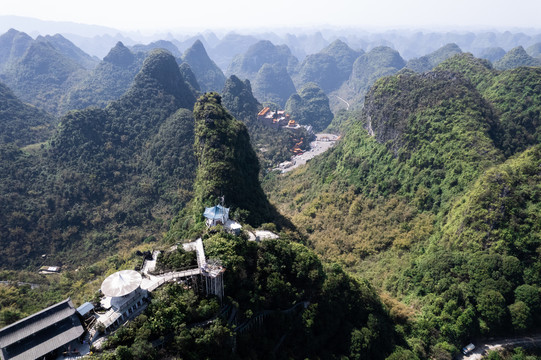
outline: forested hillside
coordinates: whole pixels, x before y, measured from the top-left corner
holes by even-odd
[[[432,72],[417,74],[404,70],[393,76],[378,80],[367,94],[361,117],[352,113],[347,134],[334,150],[286,177],[269,177],[265,186],[272,200],[308,238],[312,247],[327,261],[338,261],[352,271],[367,277],[385,294],[409,306],[408,311],[391,302],[391,312],[409,319],[405,331],[410,349],[420,358],[431,357],[446,358],[457,352],[461,345],[473,338],[527,329],[538,322],[531,309],[539,306],[538,260],[534,254],[541,244],[539,213],[539,150],[539,85],[541,78],[540,68],[521,68],[500,72],[493,70],[490,64],[466,54],[460,54],[442,63]]]
[[[204,295],[188,282],[165,285],[154,293],[145,313],[111,336],[95,359],[225,358],[238,359],[452,359],[466,343],[487,337],[525,334],[541,326],[541,71],[537,39],[523,34],[411,35],[417,47],[391,46],[402,36],[375,37],[267,34],[272,41],[231,33],[220,39],[212,33],[127,47],[119,41],[100,62],[60,35],[35,38],[12,29],[0,37],[0,280],[14,280],[0,286],[0,326],[6,325],[70,295],[78,303],[98,300],[99,282],[115,270],[140,268],[142,257],[161,248],[160,269],[177,270],[185,266],[174,256],[194,257],[170,246],[201,237],[210,262],[224,265],[225,298]],[[267,127],[256,119],[263,105],[286,110],[299,124],[343,135],[332,149],[285,175],[272,169],[291,158],[293,146],[306,151],[314,135],[310,131]],[[226,233],[221,226],[206,228],[203,209],[223,201],[231,210],[230,217],[244,226],[239,236]],[[42,265],[62,265],[62,273],[45,278],[34,271]],[[278,239],[256,240],[257,230],[273,231]],[[477,49],[480,59],[460,49]],[[521,38],[529,48],[516,47]]]
[[[449,58],[453,56],[462,52],[462,50],[455,44],[447,44],[441,48],[431,53],[426,55],[419,58],[412,59],[407,62],[406,67],[407,68],[417,72],[423,72],[432,70],[436,66],[440,63]]]
[[[133,54],[122,42],[118,42],[109,52],[90,74],[71,90],[68,94],[62,107],[66,110],[83,109],[92,106],[103,108],[111,101],[120,98],[130,87],[136,75],[141,69],[145,55],[141,52]]]
[[[56,124],[56,119],[50,115],[30,105],[24,103],[19,100],[8,87],[0,83],[0,144],[13,144],[19,147],[42,142],[48,139],[52,133],[53,129]]]
[[[28,155],[12,148],[3,146],[2,169],[1,250],[4,267],[16,268],[37,262],[40,254],[50,254],[49,260],[61,264],[85,261],[79,257],[72,258],[66,255],[84,250],[89,256],[104,251],[110,252],[117,246],[124,246],[158,234],[168,226],[167,220],[191,198],[191,189],[195,173],[195,159],[193,155],[193,118],[191,112],[195,99],[181,76],[177,63],[170,53],[160,50],[150,54],[135,79],[134,84],[126,94],[103,110],[94,108],[70,113],[61,120],[59,129],[44,150]]]
[[[280,67],[286,69],[288,73],[292,73],[298,64],[298,59],[293,56],[289,48],[285,45],[275,45],[271,42],[267,40],[261,40],[249,47],[245,53],[239,54],[233,59],[228,68],[227,73],[229,75],[235,75],[241,78],[246,78],[253,81],[264,64],[275,65]]]
[[[186,62],[190,67],[194,73],[203,92],[215,91],[217,92],[223,89],[225,82],[225,76],[221,70],[209,57],[202,43],[198,39],[192,46],[185,51],[182,57],[182,61]]]

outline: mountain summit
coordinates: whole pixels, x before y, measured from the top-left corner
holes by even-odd
[[[182,59],[184,62],[188,63],[191,69],[195,75],[200,86],[202,92],[216,91],[220,91],[223,89],[225,82],[225,76],[220,68],[209,57],[201,41],[200,40],[196,40],[193,45],[184,52]]]

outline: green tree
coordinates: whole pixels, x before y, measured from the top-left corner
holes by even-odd
[[[532,312],[532,314],[537,314],[541,307],[541,302],[539,290],[537,286],[526,284],[518,286],[515,290],[515,301],[524,302],[529,308]]]
[[[498,291],[492,290],[484,290],[477,298],[477,309],[484,323],[481,327],[481,331],[486,333],[498,330],[504,325],[506,319],[507,311],[506,303],[504,297]]]
[[[522,331],[528,328],[532,323],[532,314],[531,310],[528,305],[521,301],[517,301],[509,306],[509,311],[511,319],[511,322],[515,331]]]

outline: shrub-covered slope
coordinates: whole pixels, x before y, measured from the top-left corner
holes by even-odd
[[[290,49],[285,45],[275,45],[267,40],[262,40],[250,46],[246,52],[235,56],[228,68],[227,73],[228,75],[235,75],[242,79],[247,79],[253,81],[263,65],[266,64],[275,65],[287,69],[287,72],[291,74],[294,71],[298,64],[298,60],[292,55]]]
[[[201,88],[201,92],[220,91],[223,89],[225,82],[225,76],[222,71],[209,57],[203,45],[199,39],[192,46],[185,51],[182,57],[182,61],[187,62],[194,73]]]
[[[19,147],[42,142],[49,138],[56,123],[56,119],[50,115],[30,105],[24,103],[19,100],[8,87],[0,83],[0,143],[10,143]]]
[[[5,156],[1,157],[2,198],[1,253],[4,258],[3,267],[12,268],[36,263],[40,255],[46,253],[50,261],[60,264],[75,264],[91,260],[94,254],[109,252],[120,246],[141,242],[144,238],[167,229],[167,220],[191,198],[191,189],[195,173],[195,159],[193,155],[193,117],[191,113],[195,99],[181,76],[177,63],[170,53],[160,50],[149,54],[130,91],[104,109],[96,108],[71,112],[62,119],[58,131],[50,141],[48,149],[30,156],[4,146]],[[63,257],[62,254],[72,254],[83,250],[88,257]]]
[[[33,41],[26,50],[23,56],[16,60],[0,75],[0,79],[8,85],[19,98],[53,114],[60,114],[62,100],[70,88],[83,79],[88,70],[78,63],[60,52],[52,45],[48,42],[40,41]]]
[[[406,71],[377,81],[366,97],[364,110],[344,138],[333,150],[284,178],[267,178],[266,187],[277,207],[291,216],[295,225],[308,236],[310,245],[328,261],[340,261],[350,269],[370,278],[382,290],[413,308],[412,314],[399,306],[390,310],[412,319],[408,333],[410,349],[422,358],[455,354],[459,346],[473,337],[525,329],[538,321],[530,309],[539,307],[538,260],[534,253],[541,245],[539,233],[539,149],[537,108],[541,102],[535,95],[541,76],[537,68],[523,68],[501,72],[493,70],[489,63],[466,54],[460,54],[440,64],[435,71],[421,75]]]
[[[116,100],[129,89],[136,75],[141,69],[145,55],[142,53],[133,53],[119,41],[89,75],[71,90],[64,101],[63,108],[66,110],[83,109],[92,106],[103,108],[112,100]]]
[[[413,59],[408,61],[405,67],[414,71],[419,72],[424,72],[432,70],[436,66],[440,63],[449,58],[453,56],[462,52],[462,51],[456,44],[452,43],[453,44],[448,44],[437,50],[431,53],[426,55],[419,58]]]

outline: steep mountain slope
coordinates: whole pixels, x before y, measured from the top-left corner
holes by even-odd
[[[387,47],[377,47],[359,57],[354,63],[352,73],[349,80],[349,86],[356,92],[361,92],[368,89],[369,86],[374,83],[375,80],[383,76],[393,74],[405,66],[405,62],[402,58],[399,53]]]
[[[453,56],[462,52],[462,50],[456,44],[452,43],[453,44],[448,44],[437,50],[431,53],[426,55],[419,58],[413,59],[408,61],[405,67],[414,71],[419,72],[425,72],[431,70],[440,63]]]
[[[209,57],[201,41],[197,40],[192,46],[185,51],[182,57],[182,61],[188,63],[191,69],[195,75],[200,86],[202,92],[216,91],[220,91],[223,89],[225,82],[225,76],[221,70]]]
[[[41,42],[45,42],[50,44],[61,53],[85,68],[90,70],[96,67],[99,62],[98,58],[92,57],[76,46],[70,41],[58,33],[54,35],[38,36],[35,41]]]
[[[538,114],[541,112],[539,91],[541,91],[539,82],[541,69],[532,67],[522,68],[501,72],[494,71],[488,63],[475,58],[470,54],[461,54],[441,64],[438,69],[447,70],[459,73],[468,78],[477,88],[493,105],[499,117],[498,134],[494,139],[496,145],[508,156],[523,150],[532,145],[539,143],[539,130],[541,125]]]
[[[327,92],[334,90],[340,86],[343,80],[341,81],[342,77],[338,69],[335,59],[331,56],[326,54],[319,53],[309,55],[305,58],[300,66],[298,74],[295,77],[296,83],[299,87],[311,82],[315,83]]]
[[[354,61],[364,52],[357,52],[351,49],[347,44],[340,40],[336,40],[318,53],[309,55],[304,59],[294,77],[296,85],[300,88],[310,82],[316,83],[319,86],[327,93],[338,88],[350,77]]]
[[[25,33],[18,31],[14,29],[10,29],[10,30],[0,36],[0,72],[3,72],[9,64],[13,62],[22,57],[30,45],[33,41],[33,39]]]
[[[231,115],[238,120],[242,121],[248,128],[255,125],[258,112],[261,110],[262,106],[253,95],[251,85],[249,80],[241,81],[237,76],[233,75],[226,80],[223,90],[221,91],[222,97],[222,104]]]
[[[227,80],[222,93],[222,104],[232,116],[241,121],[245,124],[248,130],[252,147],[257,151],[262,168],[267,169],[274,168],[280,163],[289,160],[293,154],[292,149],[300,142],[301,138],[305,141],[300,145],[302,149],[306,149],[310,136],[303,128],[294,132],[270,127],[259,122],[257,118],[257,114],[263,107],[254,96],[252,92],[249,80],[242,81],[237,77],[233,75]]]
[[[506,70],[511,69],[522,66],[541,66],[541,60],[534,58],[527,53],[522,46],[517,46],[519,47],[514,48],[508,52],[499,60],[494,63],[494,67],[499,70]]]
[[[541,202],[541,175],[538,170],[541,165],[541,146],[536,145],[517,156],[491,169],[481,176],[464,196],[456,202],[449,214],[449,219],[444,227],[443,240],[450,243],[450,247],[456,249],[467,249],[473,252],[480,251],[492,247],[516,256],[529,263],[537,261],[535,252],[541,241],[541,224],[539,217]]]
[[[344,42],[338,39],[337,39],[319,52],[322,54],[326,54],[334,58],[338,69],[340,74],[340,79],[343,81],[347,80],[351,74],[353,64],[358,57],[364,54],[364,50],[356,51],[352,49]]]
[[[378,80],[367,95],[362,116],[352,124],[344,139],[330,152],[283,178],[268,177],[265,187],[280,210],[290,215],[298,229],[306,234],[312,247],[328,261],[339,261],[353,271],[370,278],[375,285],[412,308],[416,318],[399,306],[390,310],[412,319],[408,334],[410,349],[423,359],[442,353],[452,357],[459,346],[473,337],[526,328],[536,321],[531,310],[540,304],[538,282],[538,261],[534,253],[541,245],[539,233],[539,123],[535,121],[537,109],[541,102],[535,94],[541,78],[537,68],[523,68],[501,72],[493,70],[488,62],[474,58],[469,54],[460,54],[439,65],[436,70],[421,75],[406,71]],[[519,146],[502,139],[517,128],[522,133]],[[524,302],[526,290],[536,295]]]
[[[50,115],[31,106],[23,103],[18,99],[8,87],[0,83],[0,143],[11,143],[18,147],[45,141],[51,134],[56,123],[56,119]]]
[[[199,84],[194,73],[191,68],[188,64],[184,62],[179,65],[179,69],[186,83],[191,90],[194,94],[197,94],[201,92],[201,89]]]
[[[63,55],[48,42],[36,41],[30,44],[24,55],[9,66],[0,77],[13,91],[21,99],[37,106],[53,114],[58,114],[60,111],[60,104],[67,91],[84,77],[88,70],[71,59]]]
[[[478,56],[479,58],[486,59],[493,63],[499,60],[505,56],[506,52],[503,48],[499,47],[489,47],[491,48],[486,48],[479,52]]]
[[[213,206],[223,195],[228,206],[232,206],[232,211],[243,213],[247,222],[256,226],[274,220],[278,215],[268,201],[259,183],[259,163],[256,155],[251,146],[248,133],[244,124],[230,116],[222,106],[220,96],[215,93],[209,93],[200,97],[194,108],[195,124],[195,138],[194,147],[198,163],[196,182],[193,207],[202,213],[204,206]]]
[[[333,97],[339,96],[346,101],[353,107],[357,107],[361,105],[364,99],[365,94],[373,83],[381,77],[393,74],[397,72],[405,66],[405,62],[398,52],[388,47],[381,46],[372,49],[368,52],[361,55],[354,62],[351,74],[348,80],[343,84],[339,90],[333,93]]]
[[[95,254],[112,252],[117,246],[129,246],[168,228],[167,222],[191,197],[191,188],[195,174],[195,159],[193,155],[193,117],[190,111],[196,101],[181,75],[174,57],[165,50],[151,52],[136,77],[133,85],[127,93],[104,109],[96,108],[71,112],[62,119],[57,134],[52,138],[48,149],[31,156],[6,148],[0,168],[3,181],[2,196],[1,255],[7,259],[1,266],[11,268],[36,263],[41,254],[46,253],[51,262],[68,265],[88,262]],[[84,250],[88,258],[61,256]]]
[[[541,43],[537,43],[530,46],[526,49],[527,54],[535,58],[541,58]]]
[[[70,90],[64,101],[63,107],[65,110],[82,109],[92,106],[103,108],[111,101],[117,99],[128,90],[136,75],[141,69],[145,55],[142,53],[132,53],[122,42],[118,42],[91,73],[80,83]]]
[[[329,107],[329,100],[323,91],[323,90],[313,83],[308,83],[300,90],[298,94],[294,94],[289,98],[285,108],[288,113],[290,113],[293,119],[302,125],[308,125],[312,126],[314,132],[319,132],[325,129],[330,123],[333,118],[333,115]]]
[[[245,53],[236,56],[230,64],[226,73],[229,75],[235,75],[242,79],[246,78],[253,82],[256,76],[264,64],[276,65],[285,68],[289,74],[293,73],[298,64],[298,60],[292,55],[290,49],[285,45],[275,45],[267,40],[261,40],[249,47]]]
[[[296,90],[292,80],[286,69],[279,65],[273,65],[266,63],[259,69],[254,81],[253,92],[257,99],[262,102],[273,103],[280,107],[284,107],[287,100]]]

